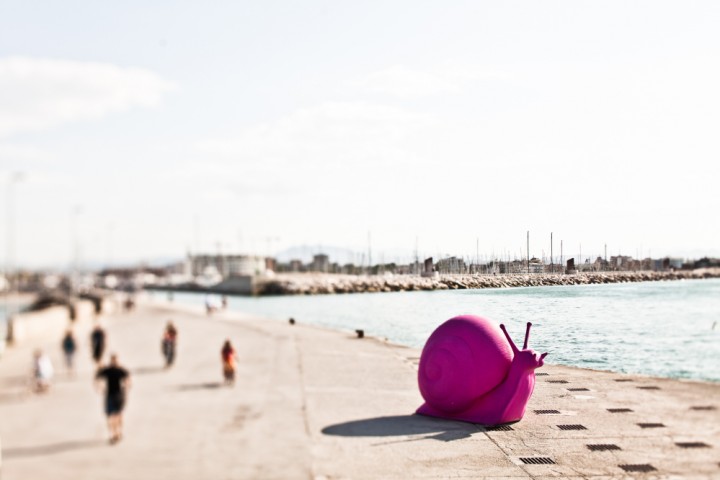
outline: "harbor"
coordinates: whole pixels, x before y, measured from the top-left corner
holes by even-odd
[[[0,3],[0,277],[0,480],[152,480],[551,479],[720,479],[720,234],[718,189],[720,108],[720,4],[713,2],[432,2],[236,2],[80,2],[76,4],[6,0]]]

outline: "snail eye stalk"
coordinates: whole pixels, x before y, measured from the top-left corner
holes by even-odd
[[[526,329],[525,337],[523,346],[523,350],[525,350],[528,348],[528,344],[530,331],[532,324],[531,322],[527,322]]]
[[[511,337],[509,335],[504,324],[501,324],[500,327],[508,341],[514,353],[518,353],[519,352]]]

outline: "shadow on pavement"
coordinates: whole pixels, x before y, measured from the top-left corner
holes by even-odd
[[[451,441],[469,437],[473,434],[479,432],[478,427],[472,424],[445,420],[416,415],[402,415],[373,418],[353,421],[332,425],[322,429],[322,433],[328,435],[355,437],[381,437],[419,435],[426,435],[423,439],[434,439],[444,441]]]
[[[29,375],[17,375],[19,376],[0,377],[0,385],[7,386],[20,386],[24,385],[28,383],[30,378]]]
[[[216,389],[222,387],[223,384],[219,382],[204,382],[206,383],[193,384],[189,384],[179,385],[176,390],[183,391],[197,390],[210,389]]]
[[[130,372],[132,374],[139,375],[154,374],[164,372],[166,368],[159,366],[153,366],[149,367],[139,367],[131,369]]]
[[[20,458],[42,456],[56,454],[74,450],[93,448],[107,445],[107,442],[100,440],[86,440],[84,441],[74,441],[60,442],[52,444],[34,446],[30,447],[6,448],[2,450],[3,459],[7,460],[15,458]]]
[[[22,402],[30,397],[30,391],[26,389],[26,390],[11,392],[4,392],[0,393],[0,404],[7,404],[18,403]]]

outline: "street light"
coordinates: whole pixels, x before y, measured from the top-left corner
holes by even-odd
[[[75,205],[71,210],[71,233],[72,241],[71,268],[70,291],[71,295],[75,293],[79,280],[80,258],[80,250],[78,230],[78,218],[83,210],[81,205]]]
[[[13,283],[12,279],[12,275],[14,267],[14,258],[15,254],[14,243],[15,238],[14,235],[14,196],[15,184],[23,180],[25,174],[16,171],[11,173],[8,179],[7,196],[7,210],[6,214],[7,230],[6,250],[5,275],[7,283],[7,291],[5,297],[5,312],[8,325],[12,317],[11,312],[10,302],[16,290],[17,282]],[[4,349],[5,337],[0,340],[0,353]]]

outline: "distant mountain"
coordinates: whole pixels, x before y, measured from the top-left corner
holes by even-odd
[[[298,259],[305,263],[311,262],[314,255],[322,253],[328,255],[331,262],[340,264],[353,263],[356,265],[364,265],[367,261],[367,250],[361,251],[347,248],[332,246],[314,246],[303,245],[299,246],[294,246],[279,252],[275,256],[280,262],[285,263],[293,259]],[[415,261],[414,254],[410,249],[396,248],[392,249],[373,249],[371,262],[375,265],[383,262],[388,263],[392,262],[409,263]],[[425,258],[420,254],[419,260],[421,261]]]

